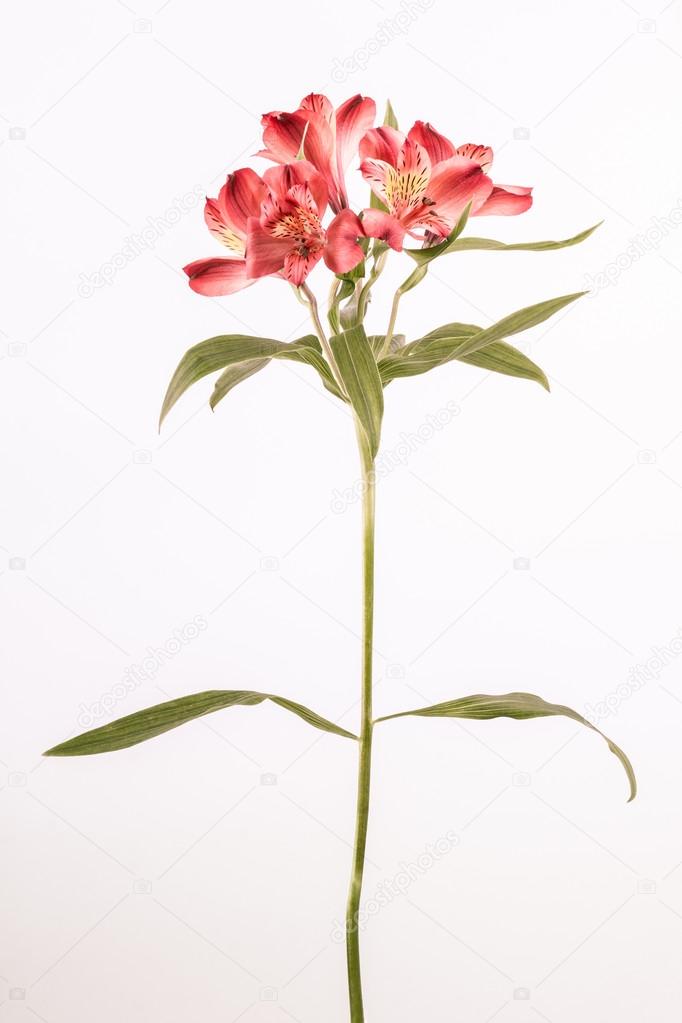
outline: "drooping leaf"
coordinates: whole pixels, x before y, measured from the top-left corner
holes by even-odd
[[[308,349],[320,352],[319,340],[312,334],[295,341],[287,343],[272,339],[241,335],[223,335],[208,339],[194,346],[187,351],[178,365],[168,387],[161,411],[159,424],[160,426],[170,410],[189,387],[210,373],[247,361],[274,358],[294,358],[298,353]]]
[[[383,389],[372,347],[361,324],[331,338],[330,344],[338,366],[339,371],[353,408],[366,436],[371,456],[375,457],[379,447],[383,409]]]
[[[443,252],[460,252],[481,250],[490,251],[552,251],[576,245],[587,239],[604,222],[602,221],[570,238],[558,241],[549,241],[514,243],[504,243],[491,239],[471,237],[456,239],[445,248]]]
[[[378,362],[382,382],[386,384],[395,379],[422,374],[452,361],[459,361],[491,371],[535,381],[549,391],[549,386],[545,373],[524,353],[503,341],[494,341],[474,352],[469,351],[471,338],[483,332],[481,327],[469,324],[452,323],[439,328],[418,341],[412,342]]]
[[[404,252],[408,254],[416,262],[421,266],[426,265],[434,259],[450,251],[450,247],[454,244],[461,234],[466,226],[469,216],[471,208],[471,202],[465,208],[450,234],[440,243],[419,249],[404,248]]]
[[[211,409],[215,408],[218,403],[236,386],[244,380],[252,376],[264,368],[271,361],[268,357],[261,359],[251,359],[229,367],[220,375],[215,384],[209,402]]]
[[[550,388],[546,375],[542,369],[520,350],[505,342],[497,341],[476,352],[454,358],[458,360],[485,370],[519,378],[527,379],[538,383],[548,392]]]
[[[129,715],[68,740],[46,751],[44,756],[80,756],[114,751],[135,745],[179,726],[187,722],[222,709],[235,706],[253,706],[268,700],[293,713],[317,729],[353,739],[358,737],[302,705],[279,696],[251,691],[226,691],[212,690],[198,693],[163,703]]]
[[[588,720],[576,711],[567,706],[547,702],[540,697],[529,693],[515,692],[501,695],[490,695],[478,694],[411,711],[402,712],[377,719],[377,722],[408,716],[461,718],[483,720],[505,717],[522,720],[539,717],[560,716],[570,718],[597,733],[605,740],[610,750],[620,761],[626,773],[630,788],[629,802],[636,797],[637,787],[634,771],[630,760],[623,751]]]

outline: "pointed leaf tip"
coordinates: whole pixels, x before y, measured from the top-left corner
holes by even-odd
[[[632,801],[637,793],[637,783],[633,767],[625,752],[587,719],[571,708],[564,705],[550,703],[535,694],[519,692],[496,695],[478,694],[445,702],[416,710],[396,713],[378,719],[375,723],[407,716],[465,718],[479,720],[487,720],[502,717],[507,717],[520,720],[551,716],[562,716],[572,719],[600,735],[605,741],[610,751],[617,757],[624,769],[628,780],[630,791],[628,802]]]

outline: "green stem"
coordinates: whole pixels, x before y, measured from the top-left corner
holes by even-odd
[[[364,1023],[358,922],[364,869],[369,813],[373,722],[372,717],[372,676],[374,592],[375,483],[374,461],[368,451],[360,426],[356,424],[362,469],[363,491],[363,616],[361,694],[361,726],[359,740],[359,756],[356,825],[352,869],[346,915],[346,936],[351,1023]]]
[[[393,336],[397,319],[399,305],[403,292],[402,284],[395,292],[392,304],[388,328],[385,337],[384,343],[378,358],[382,358],[388,354]]]

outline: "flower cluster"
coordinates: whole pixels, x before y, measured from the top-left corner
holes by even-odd
[[[427,248],[448,236],[467,207],[471,216],[494,214],[509,215],[525,212],[532,203],[530,187],[494,185],[489,175],[493,157],[490,147],[471,144],[456,146],[427,123],[418,120],[406,135],[390,125],[373,127],[377,108],[373,100],[356,94],[335,110],[327,97],[314,93],[305,97],[295,112],[275,111],[262,116],[264,147],[257,155],[275,163],[261,175],[247,167],[231,173],[216,199],[206,199],[205,218],[210,233],[230,251],[230,257],[202,259],[185,266],[191,288],[202,295],[215,296],[231,294],[266,276],[278,276],[299,288],[320,259],[336,274],[348,273],[362,261],[370,237],[400,252],[407,238]],[[357,213],[350,209],[345,174],[355,158],[375,197],[371,206]],[[328,209],[332,219],[324,223]]]

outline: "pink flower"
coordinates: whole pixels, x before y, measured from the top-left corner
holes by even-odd
[[[230,174],[216,199],[207,198],[204,213],[206,223],[211,233],[235,255],[231,258],[213,258],[194,261],[183,268],[188,277],[190,286],[197,293],[209,296],[229,295],[242,289],[254,282],[247,277],[245,254],[248,218],[259,215],[262,203],[268,192],[267,185],[252,169],[244,168]]]
[[[486,173],[492,163],[493,154],[491,148],[469,144],[457,147],[427,123],[417,121],[407,135],[387,126],[369,130],[360,141],[361,171],[388,211],[369,209],[363,212],[363,226],[366,235],[383,239],[394,249],[401,250],[405,234],[428,243],[446,237],[452,230],[467,205],[471,204],[471,215],[501,214],[510,215],[524,212],[532,205],[531,188],[495,185]]]
[[[357,240],[364,235],[360,218],[349,209],[341,210],[326,229],[322,225],[322,218],[328,202],[328,191],[326,181],[306,160],[269,169],[263,176],[268,188],[268,195],[262,204],[259,215],[249,217],[247,224],[246,273],[249,280],[272,274],[279,274],[296,286],[300,286],[321,258],[334,273],[348,272],[362,260],[364,253]]]
[[[349,205],[345,182],[345,171],[357,151],[359,141],[373,122],[376,114],[376,103],[371,99],[356,94],[335,110],[329,100],[324,95],[311,93],[302,100],[298,109],[291,113],[276,111],[264,115],[262,119],[265,148],[257,154],[282,164],[295,162],[301,152],[322,176],[328,188],[328,201],[333,211],[338,212]]]

